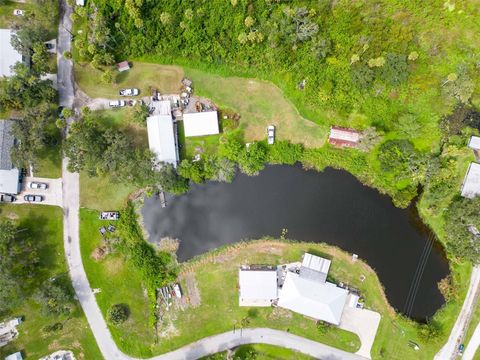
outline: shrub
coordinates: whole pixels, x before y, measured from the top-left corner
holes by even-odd
[[[129,309],[127,305],[123,304],[115,304],[111,306],[110,307],[107,312],[107,322],[113,325],[118,325],[124,322],[128,319],[129,315]]]

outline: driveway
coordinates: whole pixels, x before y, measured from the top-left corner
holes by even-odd
[[[66,59],[62,54],[66,51],[71,51],[71,35],[72,23],[69,15],[72,13],[72,8],[65,3],[65,1],[59,1],[60,7],[59,27],[57,47],[57,78],[59,98],[59,105],[66,107],[72,107],[74,98],[73,73],[73,64],[71,60]]]
[[[381,318],[380,314],[371,310],[354,308],[346,306],[342,315],[341,322],[339,326],[340,328],[357,334],[361,342],[361,348],[355,353],[371,360],[371,351]]]
[[[22,189],[19,195],[17,195],[17,201],[14,202],[14,204],[24,204],[29,203],[24,200],[24,195],[28,194],[37,195],[41,195],[44,197],[44,201],[37,203],[32,204],[45,205],[50,205],[62,207],[63,206],[62,183],[62,179],[55,179],[35,177],[27,177],[23,179]],[[45,190],[37,189],[30,189],[27,184],[31,182],[38,182],[47,183],[49,187]]]

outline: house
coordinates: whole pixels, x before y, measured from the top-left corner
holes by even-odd
[[[121,72],[126,71],[130,69],[130,66],[128,61],[122,61],[116,65],[119,72]]]
[[[176,125],[173,121],[170,101],[166,100],[167,101],[152,101],[151,106],[151,114],[147,119],[147,125],[149,148],[156,155],[157,165],[161,165],[161,163],[168,163],[176,167],[179,160],[179,155],[177,133]]]
[[[470,198],[471,199],[480,194],[480,164],[473,162],[470,164],[463,182],[461,191],[461,195],[466,198]]]
[[[0,120],[0,193],[11,194],[18,194],[20,191],[20,171],[16,168],[13,165],[10,154],[14,144],[14,138],[11,133],[13,125],[13,121],[9,120]]]
[[[322,282],[306,278],[294,272],[288,271],[283,284],[282,288],[279,293],[278,306],[285,308],[317,320],[322,320],[339,326],[347,298],[348,291],[338,287],[334,284],[329,282]]]
[[[241,306],[250,306],[267,307],[272,305],[272,302],[278,298],[277,276],[277,268],[270,266],[242,266],[239,270],[239,285],[240,289],[239,304]]]
[[[217,111],[206,111],[204,112],[188,113],[184,113],[183,117],[185,136],[188,137],[201,136],[219,134],[219,130],[218,117]]]
[[[5,357],[5,360],[23,360],[23,358],[21,352],[16,352],[16,353],[8,355],[9,356]]]
[[[332,126],[330,132],[328,141],[331,145],[339,147],[356,147],[360,140],[361,136],[360,132],[352,129],[339,127],[335,126]]]
[[[23,56],[15,49],[13,47],[11,43],[11,39],[13,34],[13,31],[9,29],[0,29],[0,77],[11,77],[14,73],[12,67],[18,62],[24,62]]]

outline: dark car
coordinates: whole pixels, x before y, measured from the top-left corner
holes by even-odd
[[[30,202],[42,202],[44,199],[44,197],[40,195],[25,195],[24,198],[25,201]]]
[[[45,43],[45,45],[46,49],[50,50],[54,48],[54,45],[51,43]]]

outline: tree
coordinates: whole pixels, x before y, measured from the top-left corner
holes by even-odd
[[[123,304],[113,304],[107,311],[107,320],[110,324],[114,325],[118,325],[124,322],[128,319],[129,315],[129,309],[127,305]]]
[[[255,22],[254,18],[250,17],[252,16],[247,16],[244,21],[244,23],[247,28],[251,28],[254,24]]]
[[[177,170],[179,175],[183,177],[191,180],[196,183],[203,183],[204,181],[204,176],[202,166],[200,162],[192,162],[186,159],[182,160]]]
[[[188,189],[188,180],[178,175],[173,165],[169,164],[163,164],[160,168],[157,173],[157,183],[164,191],[173,193],[178,194],[185,193]]]
[[[265,167],[265,163],[267,159],[266,151],[263,145],[259,141],[251,144],[240,153],[238,157],[238,161],[241,171],[250,176],[256,175]]]
[[[381,170],[393,176],[397,181],[405,179],[408,179],[416,183],[424,177],[424,166],[422,157],[416,152],[411,142],[408,140],[400,139],[402,140],[390,140],[382,144],[379,149],[378,159],[379,159],[381,166]]]
[[[467,67],[464,65],[459,66],[458,74],[452,73],[448,75],[446,81],[442,84],[444,92],[446,95],[454,98],[465,104],[469,102],[475,88],[475,84],[474,83],[469,76]]]
[[[140,124],[144,126],[146,122],[146,120],[149,114],[149,108],[145,103],[141,102],[138,102],[133,106],[132,111],[131,119],[136,123]]]
[[[101,76],[101,82],[105,84],[113,84],[114,82],[115,76],[114,72],[110,69],[108,69],[104,71]]]
[[[241,140],[235,135],[230,134],[222,137],[221,142],[219,148],[219,155],[233,161],[237,161],[240,154],[245,147]]]
[[[38,42],[33,45],[33,54],[31,58],[34,71],[38,74],[42,74],[46,73],[50,71],[50,67],[48,62],[49,58],[49,55],[45,46],[44,43]]]
[[[160,21],[163,25],[167,25],[170,24],[172,16],[167,12],[162,12],[160,16]]]
[[[71,310],[71,303],[72,297],[69,291],[66,286],[62,284],[58,281],[46,281],[36,290],[34,294],[34,298],[37,303],[42,306],[42,312],[47,315],[56,316],[69,314]]]
[[[303,153],[303,149],[302,145],[298,144],[293,144],[287,141],[276,141],[275,143],[267,148],[268,152],[268,161],[272,163],[293,165],[298,161],[300,161]]]
[[[67,107],[63,108],[61,113],[62,117],[66,118],[64,119],[70,118],[74,116],[74,111],[70,108],[65,108]]]

